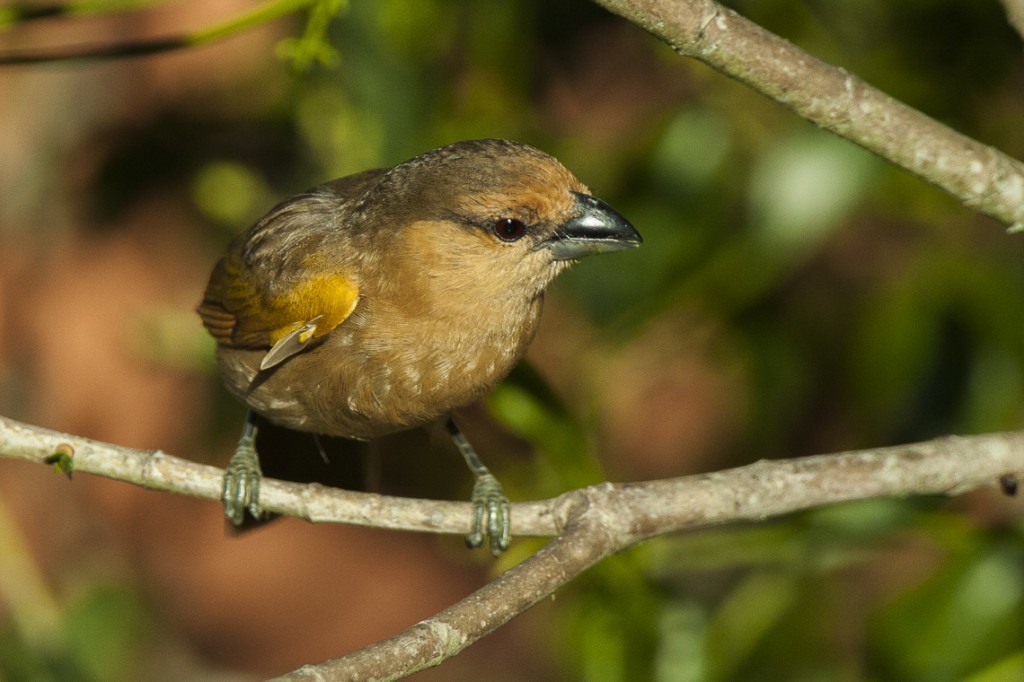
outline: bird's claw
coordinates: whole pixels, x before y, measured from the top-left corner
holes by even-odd
[[[473,505],[473,518],[471,532],[465,539],[467,547],[472,549],[481,547],[488,539],[491,554],[497,557],[510,546],[510,503],[499,481],[491,473],[485,473],[478,476],[474,485],[471,498]]]
[[[262,519],[262,510],[259,503],[260,484],[262,475],[257,454],[253,443],[254,439],[243,438],[230,461],[223,478],[222,499],[225,515],[235,527],[244,525],[246,510],[254,520]]]

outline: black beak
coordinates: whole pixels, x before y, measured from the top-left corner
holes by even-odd
[[[604,202],[594,197],[580,193],[574,193],[576,200],[576,214],[556,230],[554,235],[538,244],[538,248],[547,248],[552,254],[555,260],[574,260],[588,255],[613,252],[636,247],[643,241],[640,235],[627,219]]]

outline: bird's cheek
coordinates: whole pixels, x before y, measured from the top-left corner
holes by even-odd
[[[532,291],[536,294],[540,293],[564,270],[571,264],[570,262],[553,260],[548,252],[544,249],[539,249],[530,253],[523,261],[521,271],[523,280],[525,284],[524,288]]]

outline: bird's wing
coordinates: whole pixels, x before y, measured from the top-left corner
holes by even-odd
[[[343,205],[359,196],[381,174],[377,170],[337,180],[290,199],[278,205],[232,245],[227,254],[216,264],[198,311],[204,325],[220,345],[235,348],[270,348],[261,363],[261,369],[272,367],[299,352],[313,339],[323,337],[347,319],[359,301],[359,285],[352,273],[343,271],[334,258],[328,260],[321,247],[326,236],[339,229],[337,222]]]

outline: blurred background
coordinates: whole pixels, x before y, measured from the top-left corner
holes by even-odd
[[[555,284],[529,361],[486,401],[461,415],[468,435],[516,500],[542,498],[603,480],[640,480],[716,470],[755,461],[1018,428],[1024,423],[1024,240],[912,176],[813,126],[586,1],[352,0],[318,41],[301,16],[266,23],[211,44],[146,58],[0,67],[0,414],[33,424],[224,466],[238,436],[243,411],[219,385],[211,345],[194,313],[210,269],[229,240],[280,199],[331,178],[396,162],[453,140],[511,137],[551,152],[640,229],[643,248],[582,263]],[[549,600],[442,666],[414,677],[423,680],[1024,680],[1024,503],[992,489],[950,499],[883,500],[837,506],[772,521],[662,537],[603,562]],[[70,482],[47,467],[0,459],[0,680],[249,680],[277,674],[389,637],[464,596],[542,544],[520,539],[501,561],[463,548],[461,540],[280,520],[237,537],[227,532],[218,505],[79,474]],[[746,0],[727,3],[746,16],[973,138],[1024,158],[1024,52],[997,2]],[[0,54],[167,36],[215,25],[255,6],[241,0],[117,3],[85,0],[71,16],[18,20],[9,2],[0,7]],[[303,436],[289,460],[304,463],[303,477],[417,496],[466,499],[472,480],[445,438],[415,430],[364,448],[339,442],[326,465]]]

